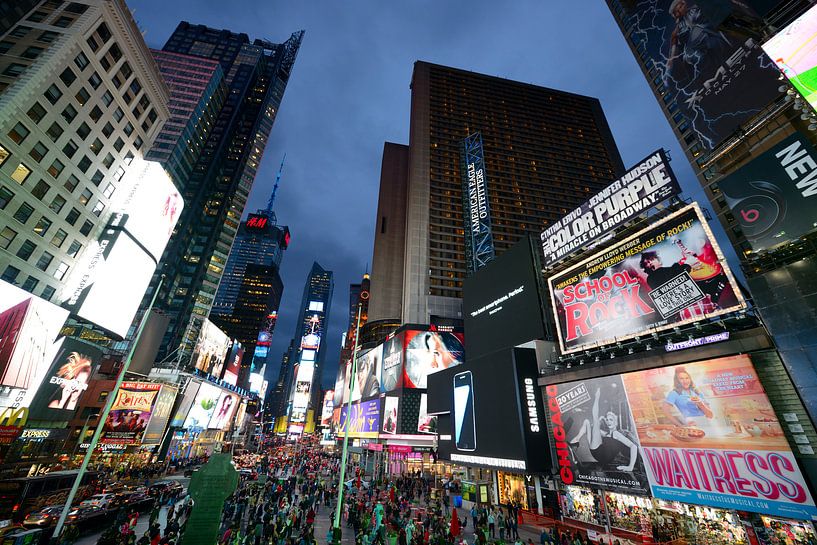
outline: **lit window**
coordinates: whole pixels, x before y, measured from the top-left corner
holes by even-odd
[[[11,174],[11,178],[17,182],[22,185],[31,173],[33,171],[26,166],[21,162],[17,167]]]

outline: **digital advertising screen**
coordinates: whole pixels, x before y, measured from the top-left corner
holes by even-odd
[[[221,390],[220,396],[217,402],[211,418],[208,425],[208,429],[225,430],[231,426],[232,419],[239,405],[241,397],[236,394],[225,390]]]
[[[553,436],[552,455],[563,484],[592,483],[606,487],[641,486],[645,472],[653,496],[657,498],[801,519],[812,519],[817,510],[779,422],[748,355],[739,355],[576,382],[547,386],[547,403]]]
[[[221,378],[227,383],[236,387],[244,353],[244,349],[238,341],[234,339],[232,342],[232,346],[227,357],[226,363],[223,376]]]
[[[384,398],[384,408],[382,420],[382,432],[388,434],[396,434],[398,425],[399,415],[399,402],[400,398],[395,396],[388,396]]]
[[[219,377],[223,369],[224,362],[231,343],[230,337],[208,319],[205,319],[203,323],[193,352],[192,359],[196,368],[204,372],[209,373],[214,376]]]
[[[647,228],[548,279],[562,354],[571,353],[628,339],[647,333],[660,331],[744,308],[745,302],[722,253],[697,204],[692,204],[670,215]]]
[[[747,164],[717,182],[719,188],[738,223],[742,232],[755,251],[763,250],[794,239],[814,230],[817,219],[817,151],[803,134],[795,133],[765,152],[756,156]]]
[[[301,340],[301,350],[318,350],[320,346],[323,324],[323,318],[321,314],[313,313],[310,319],[305,333]]]
[[[535,351],[531,349],[515,348],[479,358],[470,359],[467,364],[442,371],[429,376],[427,408],[435,407],[437,418],[438,452],[441,459],[464,464],[500,469],[512,469],[519,473],[549,471],[550,465],[543,402],[540,389],[536,384],[538,373]]]
[[[152,410],[163,385],[157,383],[137,382],[125,381],[116,393],[116,397],[109,413],[103,426],[103,434],[100,440],[103,443],[132,444],[140,444],[151,417]]]
[[[348,401],[347,388],[349,363],[350,363],[346,349],[342,349],[335,382],[333,404],[335,408],[340,407],[344,400]]]
[[[575,251],[583,248],[588,249],[598,244],[607,234],[663,201],[682,192],[681,188],[669,164],[669,160],[664,150],[658,150],[634,166],[618,179],[561,219],[549,225],[540,235],[544,257],[542,266],[549,267]]]
[[[329,390],[325,392],[323,401],[321,415],[321,419],[320,424],[323,426],[329,426],[331,423],[334,407],[333,403],[334,395],[334,390]]]
[[[437,425],[437,416],[429,415],[428,412],[428,393],[421,393],[420,406],[418,419],[417,432],[429,434],[436,434],[438,430]]]
[[[535,339],[543,339],[545,335],[542,300],[542,291],[539,278],[541,268],[537,268],[532,241],[528,236],[524,238],[482,268],[465,279],[463,287],[463,308],[466,346],[469,357],[479,357],[499,350],[516,346]]]
[[[780,30],[769,40],[762,45],[763,49],[789,81],[813,108],[817,109],[817,63],[817,42],[814,38],[817,31],[817,8],[812,7],[787,26]]]
[[[250,373],[249,378],[249,389],[251,393],[258,394],[262,393],[263,380],[263,374],[259,373]]]
[[[0,409],[9,408],[27,408],[50,367],[58,350],[57,337],[69,314],[67,311],[0,279],[0,387]]]
[[[375,396],[380,394],[380,380],[383,344],[359,355],[357,359],[357,363],[355,379],[352,392],[352,401],[357,401],[361,399]]]
[[[193,380],[189,379],[182,398],[180,401],[175,413],[173,415],[170,425],[174,427],[182,427],[198,393],[201,383]]]
[[[343,437],[348,429],[350,438],[378,438],[380,427],[380,412],[381,406],[379,398],[351,404],[351,417],[347,419],[348,406],[344,405],[341,409],[340,414],[340,422],[338,432],[338,437]]]
[[[410,330],[404,332],[405,338],[405,358],[402,388],[426,388],[428,376],[439,371],[463,364],[465,353],[463,341],[464,337],[462,333],[430,331],[422,331]]]
[[[178,393],[177,388],[169,385],[163,384],[152,409],[151,416],[143,435],[141,443],[144,445],[156,445],[160,444],[163,438],[165,430],[168,424],[176,397]]]
[[[184,422],[183,427],[190,430],[196,430],[201,431],[208,428],[209,423],[217,406],[222,390],[219,388],[209,383],[203,382],[190,409]]]
[[[663,94],[676,97],[672,104],[684,118],[704,149],[713,149],[758,114],[771,102],[780,96],[778,72],[763,51],[755,38],[747,36],[746,26],[735,21],[759,21],[760,16],[744,3],[730,2],[678,2],[674,0],[636,0],[622,5],[630,39],[641,54],[647,69],[654,73]]]
[[[49,369],[41,381],[40,387],[32,397],[30,403],[30,417],[39,420],[68,420],[73,417],[97,367],[102,356],[102,351],[95,346],[74,338],[63,338],[58,345],[58,351]]]
[[[402,386],[403,360],[404,344],[404,335],[402,332],[396,334],[382,345],[382,362],[380,378],[381,386],[382,391],[387,392],[394,390]]]

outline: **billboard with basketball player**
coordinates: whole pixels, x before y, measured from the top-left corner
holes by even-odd
[[[565,354],[602,346],[656,331],[660,331],[744,308],[745,303],[732,274],[697,204],[692,204],[674,213],[645,229],[549,279],[549,287],[555,313],[561,351]]]

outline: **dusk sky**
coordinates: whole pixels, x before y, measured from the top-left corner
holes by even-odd
[[[161,48],[180,20],[222,28],[279,43],[301,28],[306,33],[245,213],[266,205],[282,155],[288,155],[275,207],[279,223],[290,227],[293,239],[281,265],[285,289],[271,351],[271,361],[276,373],[280,357],[292,335],[306,276],[314,260],[335,273],[335,289],[330,321],[323,387],[333,385],[342,335],[348,316],[348,284],[359,281],[371,259],[382,149],[385,141],[408,144],[409,131],[410,83],[414,61],[421,60],[599,98],[626,166],[631,165],[659,147],[670,149],[673,167],[688,196],[703,202],[703,193],[604,1],[523,1],[503,2],[427,0],[417,1],[294,1],[128,0],[151,48]],[[734,264],[733,254],[720,227],[713,225],[724,250]]]

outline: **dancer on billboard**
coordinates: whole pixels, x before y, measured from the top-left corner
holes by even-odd
[[[628,472],[633,470],[638,457],[638,446],[619,429],[619,416],[612,411],[608,411],[602,418],[599,414],[599,406],[601,389],[597,387],[592,410],[592,421],[585,419],[581,425],[576,436],[570,441],[570,445],[578,445],[583,438],[587,438],[590,452],[597,462],[603,466],[608,466],[615,461],[619,454],[627,455],[629,449],[629,464],[616,466],[616,470]]]

